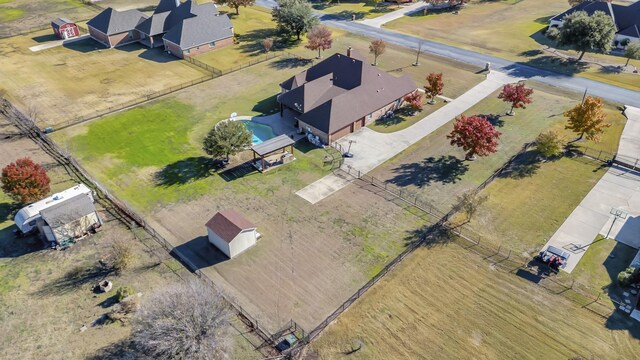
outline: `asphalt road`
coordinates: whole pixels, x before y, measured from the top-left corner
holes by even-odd
[[[381,39],[386,42],[416,50],[421,42],[423,52],[437,55],[477,66],[484,67],[487,62],[491,63],[491,68],[505,73],[514,77],[529,79],[557,87],[582,93],[586,89],[590,95],[597,96],[612,101],[640,108],[640,92],[622,88],[612,85],[580,77],[560,74],[551,71],[539,69],[525,64],[514,62],[497,57],[455,47],[384,29],[380,29],[357,22],[337,19],[329,15],[317,14],[322,22],[328,26],[339,28],[353,33],[371,38]],[[276,2],[272,0],[257,0],[255,4],[268,8],[273,8]]]

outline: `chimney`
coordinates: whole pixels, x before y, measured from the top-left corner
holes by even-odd
[[[352,47],[349,46],[347,49],[347,51],[346,55],[349,57],[351,57]]]

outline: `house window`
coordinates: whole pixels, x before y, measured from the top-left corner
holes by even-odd
[[[188,49],[184,50],[185,55],[186,54],[189,54],[190,53],[190,49]]]
[[[210,42],[209,45],[210,48],[216,47],[214,46],[216,45],[215,42]]]

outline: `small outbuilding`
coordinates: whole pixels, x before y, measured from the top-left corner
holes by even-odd
[[[224,210],[215,214],[206,224],[208,232],[208,238],[210,242],[230,258],[234,258],[255,244],[259,236],[256,226],[237,212],[233,210]]]
[[[75,23],[68,19],[62,18],[58,18],[51,23],[54,32],[57,37],[64,40],[73,38],[79,36],[80,34],[78,26]]]
[[[76,238],[80,237],[101,226],[102,223],[98,215],[90,194],[79,194],[67,200],[40,211],[41,218],[38,221],[37,226],[41,234],[46,241],[59,245],[64,245],[70,242],[74,242]]]

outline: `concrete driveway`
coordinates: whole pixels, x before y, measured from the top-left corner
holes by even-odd
[[[614,239],[635,248],[640,248],[640,172],[616,165],[609,170],[587,195],[580,204],[570,215],[547,243],[566,250],[572,253],[564,270],[570,273],[576,267],[581,258],[598,234]],[[622,134],[618,150],[618,156],[626,158],[636,158],[640,156],[640,109],[627,106],[625,113],[628,119]]]
[[[393,133],[385,134],[376,132],[368,128],[363,128],[358,131],[343,138],[339,142],[344,148],[348,148],[349,141],[355,141],[351,148],[354,157],[345,159],[344,166],[349,166],[364,173],[367,173],[450,121],[507,83],[512,83],[520,80],[492,70],[485,80],[438,110],[408,128]],[[334,174],[330,174],[295,193],[313,204],[327,197],[348,185],[349,181]]]
[[[33,52],[36,52],[44,50],[49,49],[67,44],[69,44],[84,40],[89,38],[90,36],[89,34],[85,34],[72,39],[64,40],[59,40],[48,42],[47,43],[30,47],[29,50]]]

